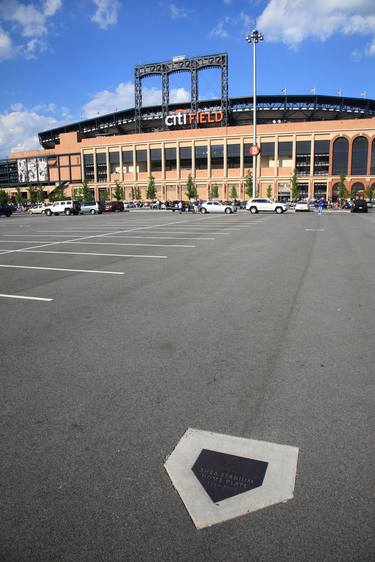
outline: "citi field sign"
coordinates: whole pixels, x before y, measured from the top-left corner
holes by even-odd
[[[218,123],[223,120],[223,111],[218,111],[206,112],[192,113],[184,112],[184,110],[178,110],[175,112],[165,117],[165,124],[167,127],[178,126],[198,124],[203,124]]]

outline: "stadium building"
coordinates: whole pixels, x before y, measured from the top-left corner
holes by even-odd
[[[248,152],[252,142],[252,97],[228,98],[228,61],[226,53],[192,58],[176,57],[170,61],[137,66],[135,70],[135,107],[39,133],[41,150],[13,152],[8,159],[0,160],[0,186],[13,196],[18,185],[26,198],[29,186],[42,186],[46,197],[58,189],[63,190],[65,197],[73,196],[86,181],[96,199],[105,194],[110,198],[116,183],[124,187],[124,199],[134,199],[137,187],[145,200],[149,176],[154,176],[158,199],[163,200],[185,198],[187,177],[192,174],[200,198],[207,199],[214,184],[219,187],[219,199],[229,199],[234,187],[240,199],[246,199],[245,188],[246,175],[252,168],[252,158]],[[291,176],[296,169],[301,197],[337,199],[340,173],[344,173],[346,186],[352,196],[375,188],[375,100],[317,95],[293,95],[257,96],[257,142],[261,149],[257,162],[257,194],[263,196],[270,192],[278,200],[289,200]],[[199,72],[208,68],[219,68],[221,72],[221,98],[212,100],[199,100]],[[172,104],[169,100],[169,76],[173,73],[189,71],[191,75],[191,102]],[[162,76],[162,105],[151,107],[142,107],[142,79],[154,75]]]

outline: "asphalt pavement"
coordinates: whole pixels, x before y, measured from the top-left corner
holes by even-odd
[[[182,561],[369,561],[374,559],[373,429],[375,348],[374,343],[375,211],[362,215],[344,213],[267,215],[242,212],[226,216],[201,216],[153,211],[77,217],[14,216],[0,219],[1,403],[1,458],[0,559],[7,562]],[[293,499],[203,530],[196,530],[163,465],[188,427],[298,447],[299,458]]]

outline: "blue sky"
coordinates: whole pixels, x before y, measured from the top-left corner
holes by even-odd
[[[246,32],[256,27],[264,33],[265,39],[258,49],[258,94],[279,94],[285,87],[290,94],[310,93],[313,87],[318,94],[336,95],[339,89],[344,96],[375,98],[375,0],[173,0],[137,0],[0,0],[0,157],[7,156],[11,149],[29,149],[38,147],[37,132],[84,118],[134,106],[133,76],[135,64],[171,59],[173,55],[184,54],[190,56],[228,51],[229,57],[229,96],[251,95],[252,49],[245,41]],[[219,71],[207,71],[200,75],[200,98],[218,97],[220,90]],[[189,100],[189,74],[173,76],[170,86],[172,99],[178,101]],[[145,103],[157,103],[160,99],[160,80],[155,78],[143,81]]]

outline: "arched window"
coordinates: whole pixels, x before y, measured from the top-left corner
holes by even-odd
[[[375,175],[375,138],[372,143],[371,158],[371,169],[370,171],[371,175]]]
[[[333,175],[340,175],[341,173],[348,174],[348,140],[342,137],[337,139],[334,143],[333,148]]]
[[[352,175],[367,175],[368,145],[368,141],[366,137],[358,137],[354,139],[352,146],[352,160],[351,171]]]
[[[357,194],[364,191],[364,187],[362,183],[358,182],[357,182],[352,186],[351,193],[351,197],[356,197]]]

